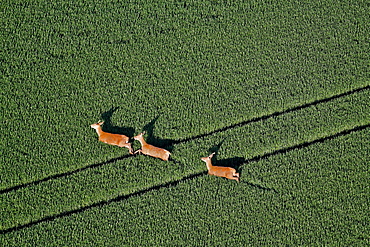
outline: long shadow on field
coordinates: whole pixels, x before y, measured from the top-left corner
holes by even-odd
[[[258,117],[238,123],[231,125],[209,132],[186,138],[177,140],[174,140],[172,144],[176,144],[183,143],[194,140],[210,136],[214,134],[226,131],[235,128],[244,126],[248,124],[265,120],[292,112],[304,109],[310,107],[315,106],[322,103],[326,103],[336,99],[351,95],[352,94],[361,92],[370,89],[370,85],[368,86],[362,87],[357,89],[336,95],[323,99],[314,101],[310,103],[305,104],[295,107],[287,109],[283,111],[278,111],[271,114]]]
[[[45,217],[41,219],[22,225],[10,228],[4,230],[0,230],[0,234],[4,234],[20,230],[26,228],[31,227],[40,223],[51,221],[60,218],[69,216],[77,213],[81,213],[92,208],[105,206],[113,202],[117,202],[141,195],[154,190],[158,190],[163,188],[167,188],[176,186],[180,183],[189,180],[202,176],[206,174],[206,172],[200,172],[202,173],[192,174],[179,180],[174,181],[159,185],[153,186],[149,188],[138,191],[127,195],[119,196],[115,198],[108,200],[99,202],[77,209]]]
[[[168,139],[164,139],[158,138],[154,136],[154,132],[155,124],[158,119],[161,116],[159,115],[158,115],[147,124],[143,127],[142,131],[144,131],[147,133],[145,134],[146,138],[145,139],[147,143],[153,145],[157,147],[163,148],[171,152],[173,151],[174,145],[173,146],[174,140]]]
[[[206,175],[207,171],[189,175],[181,179],[171,182],[166,183],[159,185],[153,186],[149,188],[141,190],[131,194],[117,197],[110,200],[98,202],[82,208],[73,210],[50,216],[45,217],[39,220],[35,221],[22,225],[10,228],[4,230],[0,230],[0,234],[8,233],[19,230],[36,225],[40,223],[45,222],[52,221],[59,218],[72,215],[76,213],[80,213],[92,208],[104,206],[109,204],[112,202],[118,202],[123,200],[128,199],[134,196],[139,196],[144,194],[153,190],[158,190],[162,188],[167,188],[175,186],[182,182],[200,177]],[[370,123],[366,125],[358,126],[351,129],[345,130],[335,134],[315,140],[298,145],[286,148],[270,153],[250,159],[244,161],[244,162],[241,166],[252,161],[258,161],[277,154],[282,153],[286,153],[293,150],[302,148],[336,138],[342,136],[343,136],[359,131],[364,130],[370,127]],[[278,193],[274,188],[269,188],[256,184],[248,182],[243,181],[240,183],[245,183],[253,187],[264,190],[271,191]],[[122,159],[135,156],[128,155],[120,158],[113,159],[106,162],[101,163],[90,166],[88,168],[91,168],[103,165],[109,163],[116,161],[114,160]],[[62,173],[61,175],[53,176],[48,179],[64,176]],[[78,172],[87,168],[80,168],[72,173]],[[30,184],[37,184],[45,180],[41,180]]]
[[[177,140],[161,139],[154,139],[154,142],[160,144],[157,146],[163,147],[167,149],[167,146],[172,147],[176,144],[184,143],[193,140],[206,137],[216,133],[243,126],[253,122],[261,121],[287,113],[296,111],[323,103],[324,103],[359,92],[370,89],[370,85],[330,97],[325,99],[319,100],[279,112],[245,121],[232,125],[207,133],[195,136]],[[281,153],[285,153],[291,150],[301,148],[320,142],[353,132],[365,129],[369,127],[369,123],[368,125],[359,126],[349,130],[345,130],[339,133],[323,138],[291,147],[286,148],[252,158],[244,161],[243,165],[253,161],[257,161]],[[11,187],[0,191],[1,194],[41,183],[49,180],[67,176],[91,168],[97,167],[130,157],[131,156],[126,155],[121,157],[116,158],[100,163],[91,165],[69,172],[54,175],[35,181]],[[110,110],[102,114],[102,118],[106,120],[109,124],[111,116],[119,107],[112,107]],[[145,126],[153,134],[154,125],[159,116],[158,116]]]
[[[217,156],[217,154],[221,147],[224,142],[226,141],[227,137],[223,139],[218,143],[219,144],[213,146],[208,150],[210,154],[211,153],[215,153]]]
[[[233,168],[238,172],[240,173],[240,177],[241,175],[240,166],[245,163],[245,159],[242,157],[232,157],[234,158],[230,158],[219,160],[215,159],[215,161],[213,162],[215,166],[229,167]]]
[[[28,187],[37,185],[43,182],[47,182],[47,181],[72,175],[76,173],[81,172],[85,170],[95,168],[112,163],[113,163],[117,161],[133,157],[132,155],[124,155],[124,156],[113,158],[104,162],[94,164],[90,165],[71,171],[63,173],[61,173],[49,176],[42,179],[27,183],[22,184],[7,188],[7,189],[0,190],[0,194],[8,193],[9,192]]]
[[[101,118],[104,122],[104,124],[102,126],[103,130],[107,132],[117,134],[121,134],[125,135],[129,137],[133,137],[135,130],[133,127],[120,127],[112,125],[112,123],[111,119],[113,114],[119,107],[111,107],[111,109],[101,114]]]

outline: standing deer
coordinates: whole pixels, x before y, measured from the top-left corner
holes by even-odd
[[[229,167],[213,166],[211,162],[211,160],[213,156],[216,153],[213,153],[207,157],[204,157],[200,159],[206,163],[208,171],[208,174],[221,177],[225,177],[229,179],[235,180],[239,182],[239,173],[236,173],[236,170],[233,168]]]
[[[103,121],[96,123],[91,125],[91,128],[95,129],[99,137],[99,141],[112,145],[115,145],[121,147],[125,147],[129,149],[129,153],[132,154],[133,154],[133,149],[132,151],[131,143],[129,143],[129,137],[125,136],[126,135],[108,133],[103,131],[101,127],[101,125],[105,122]]]
[[[138,153],[142,153],[146,155],[162,159],[163,160],[168,161],[169,157],[171,153],[169,151],[162,148],[159,148],[152,145],[146,143],[143,137],[143,135],[146,133],[144,132],[143,132],[133,138],[141,143],[141,149],[138,150],[134,152],[134,154]]]

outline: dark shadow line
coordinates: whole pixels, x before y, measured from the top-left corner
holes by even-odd
[[[97,207],[101,207],[109,204],[112,202],[117,202],[128,199],[135,196],[139,196],[152,191],[158,190],[162,188],[167,188],[175,186],[182,182],[196,178],[207,174],[207,172],[199,172],[201,173],[192,174],[185,177],[181,179],[163,184],[158,185],[132,193],[127,195],[119,196],[115,198],[108,200],[99,202],[77,209],[50,216],[45,217],[39,220],[35,221],[22,225],[10,228],[4,230],[0,230],[0,234],[5,234],[16,231],[26,228],[31,227],[44,222],[52,221],[56,219],[61,218],[85,211]]]
[[[370,85],[363,87],[346,92],[323,99],[314,101],[310,103],[305,104],[295,107],[282,111],[277,111],[277,112],[248,120],[218,129],[207,133],[201,134],[195,136],[177,140],[173,140],[172,144],[177,144],[186,142],[206,137],[211,135],[229,130],[237,127],[241,127],[251,123],[257,122],[271,118],[286,114],[292,112],[300,110],[323,103],[324,103],[356,93],[366,90],[370,90]]]
[[[22,184],[5,189],[1,190],[0,189],[0,194],[8,193],[9,192],[24,188],[31,186],[37,185],[43,182],[49,181],[50,180],[64,177],[69,176],[74,174],[88,169],[95,168],[111,163],[131,157],[133,155],[124,155],[124,156],[113,158],[104,162],[94,164],[81,168],[71,171],[63,173],[52,175],[39,180],[34,181],[27,183]]]
[[[351,129],[345,130],[342,131],[332,135],[314,140],[309,142],[305,142],[297,145],[282,149],[269,153],[251,158],[252,159],[247,159],[239,166],[241,167],[246,164],[252,162],[257,162],[266,158],[280,154],[284,154],[291,151],[298,149],[301,149],[318,143],[322,143],[328,140],[330,140],[353,133],[354,132],[360,131],[370,127],[370,123],[366,125],[358,126]],[[246,183],[251,186],[256,188],[268,191],[274,191],[275,193],[279,193],[276,189],[272,188],[264,187],[260,185],[251,183],[249,182],[242,182]]]
[[[335,134],[331,135],[321,138],[308,142],[305,142],[300,144],[285,148],[277,150],[276,151],[257,156],[250,159],[246,159],[241,166],[242,166],[250,162],[256,162],[278,154],[284,154],[293,150],[305,148],[318,143],[322,143],[326,141],[350,134],[354,132],[360,131],[370,127],[370,124],[365,124],[367,125],[358,126],[351,129],[344,130]]]
[[[252,187],[266,191],[272,191],[276,193],[278,193],[277,190],[276,190],[273,188],[264,187],[260,185],[251,183],[252,182],[246,182],[242,181],[242,183],[246,183],[248,185]]]
[[[76,213],[80,213],[92,208],[97,207],[101,207],[109,204],[112,202],[117,202],[128,199],[135,196],[139,196],[151,191],[156,190],[163,188],[167,188],[176,186],[180,183],[189,180],[205,175],[209,172],[205,171],[199,173],[189,175],[181,179],[163,184],[153,186],[149,188],[138,191],[127,195],[119,196],[115,198],[108,200],[99,202],[77,209],[73,210],[50,216],[45,217],[39,220],[35,221],[22,225],[10,228],[4,230],[0,230],[0,234],[4,234],[30,227],[45,222],[72,215]],[[246,160],[244,164],[254,161],[258,161],[274,155],[285,153],[296,149],[300,149],[321,142],[350,134],[354,132],[360,131],[370,127],[370,123],[366,125],[358,126],[354,128],[342,131],[332,135],[309,142],[304,143],[290,147],[278,150],[261,156],[257,156],[253,158]],[[274,188],[269,188],[259,185],[248,182],[243,182],[253,187],[264,190],[271,191],[278,193]],[[117,159],[122,159],[127,156],[122,157]],[[102,165],[102,163],[96,165]],[[80,168],[83,169],[88,169],[86,168]]]
[[[212,131],[208,133],[198,135],[191,137],[178,140],[175,140],[170,143],[173,145],[178,144],[202,138],[218,133],[238,127],[241,127],[248,124],[264,120],[281,115],[313,106],[322,103],[329,102],[329,101],[343,97],[366,90],[370,89],[370,85],[364,87],[352,90],[341,94],[335,95],[331,97],[319,100],[306,104],[285,110],[285,111],[276,112],[272,114],[259,117],[228,126]],[[117,161],[129,157],[129,155],[118,157],[119,158],[114,158],[105,162],[95,164],[91,165],[72,171],[54,175],[35,181],[11,187],[6,189],[0,190],[0,194],[6,193],[30,186],[31,186],[54,179],[71,175],[84,170],[97,167]],[[258,157],[270,156],[272,153],[270,155],[266,154]],[[250,160],[256,159],[255,157]],[[279,152],[279,150],[274,152]]]

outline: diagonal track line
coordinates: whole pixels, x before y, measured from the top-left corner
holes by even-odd
[[[49,181],[50,180],[64,177],[69,176],[74,174],[88,169],[95,168],[111,163],[131,157],[133,156],[129,155],[124,155],[124,156],[113,158],[104,162],[94,164],[90,165],[71,171],[63,173],[52,175],[44,178],[40,180],[38,180],[31,182],[22,184],[5,189],[1,190],[0,193],[1,194],[7,193],[13,191],[31,186],[37,185],[43,182]]]
[[[102,201],[77,209],[45,217],[41,219],[22,225],[10,228],[4,230],[0,230],[0,234],[4,234],[16,231],[37,225],[41,223],[52,221],[56,219],[66,217],[75,214],[80,213],[93,208],[100,207],[110,204],[112,202],[118,202],[129,199],[129,198],[142,195],[152,191],[158,190],[162,188],[167,188],[176,186],[182,182],[188,181],[199,177],[207,174],[207,171],[189,175],[181,179],[170,182],[164,184],[156,185],[146,189],[140,190],[136,192],[126,195],[119,196],[109,200]],[[269,153],[249,159],[245,160],[242,165],[244,165],[250,162],[257,162],[259,161],[275,155],[282,154],[295,150],[304,148],[318,143],[322,143],[326,141],[330,140],[369,128],[370,126],[370,122],[369,124],[358,126],[351,129],[344,130],[335,134],[318,139],[282,149]],[[268,188],[248,182],[242,182],[254,187],[260,189],[272,191],[279,193],[273,188]]]
[[[328,140],[330,140],[353,133],[354,132],[360,131],[366,129],[370,127],[370,124],[365,124],[367,125],[363,125],[355,127],[351,129],[344,130],[335,134],[320,138],[312,141],[306,142],[289,147],[277,150],[266,154],[253,157],[254,158],[247,159],[241,164],[244,165],[250,162],[257,162],[266,158],[280,154],[284,154],[291,151],[304,148],[318,143],[322,143]]]
[[[210,132],[198,135],[191,137],[178,140],[172,142],[173,144],[177,144],[186,142],[197,139],[206,137],[214,134],[232,129],[237,127],[241,127],[254,122],[257,122],[265,120],[282,115],[292,112],[300,110],[320,104],[329,102],[333,100],[341,98],[346,96],[366,90],[370,90],[370,85],[363,87],[346,92],[323,99],[314,101],[313,102],[302,105],[295,107],[282,111],[278,111],[271,114],[258,117],[238,123],[218,129]]]
[[[271,114],[258,117],[238,123],[221,128],[210,132],[182,139],[172,141],[169,145],[174,145],[187,142],[198,139],[210,136],[214,134],[229,130],[235,128],[244,126],[248,124],[265,120],[282,115],[292,112],[300,110],[323,103],[329,102],[336,99],[351,95],[352,94],[361,92],[370,89],[370,85],[362,87],[343,93],[309,103],[282,111],[279,111]],[[126,155],[121,157],[111,159],[107,161],[91,165],[68,172],[52,175],[42,179],[27,183],[18,185],[1,190],[0,189],[0,194],[6,193],[27,187],[36,185],[50,180],[68,176],[88,169],[93,168],[99,167],[120,160],[125,159],[130,157],[130,155]]]
[[[206,174],[206,172],[200,172],[202,173],[192,174],[179,180],[174,181],[163,184],[158,185],[132,193],[127,195],[119,196],[112,199],[99,202],[77,209],[50,216],[45,217],[39,220],[28,223],[23,225],[10,228],[4,230],[0,230],[0,234],[4,234],[30,227],[45,222],[52,221],[56,219],[61,218],[86,211],[86,210],[107,205],[113,202],[117,202],[128,199],[135,196],[139,196],[144,194],[148,192],[158,190],[162,188],[167,188],[175,186],[184,181],[190,180],[195,178]]]

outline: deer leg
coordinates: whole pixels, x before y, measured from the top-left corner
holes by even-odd
[[[131,146],[125,146],[129,149],[129,153],[132,154],[133,154],[133,151]]]

